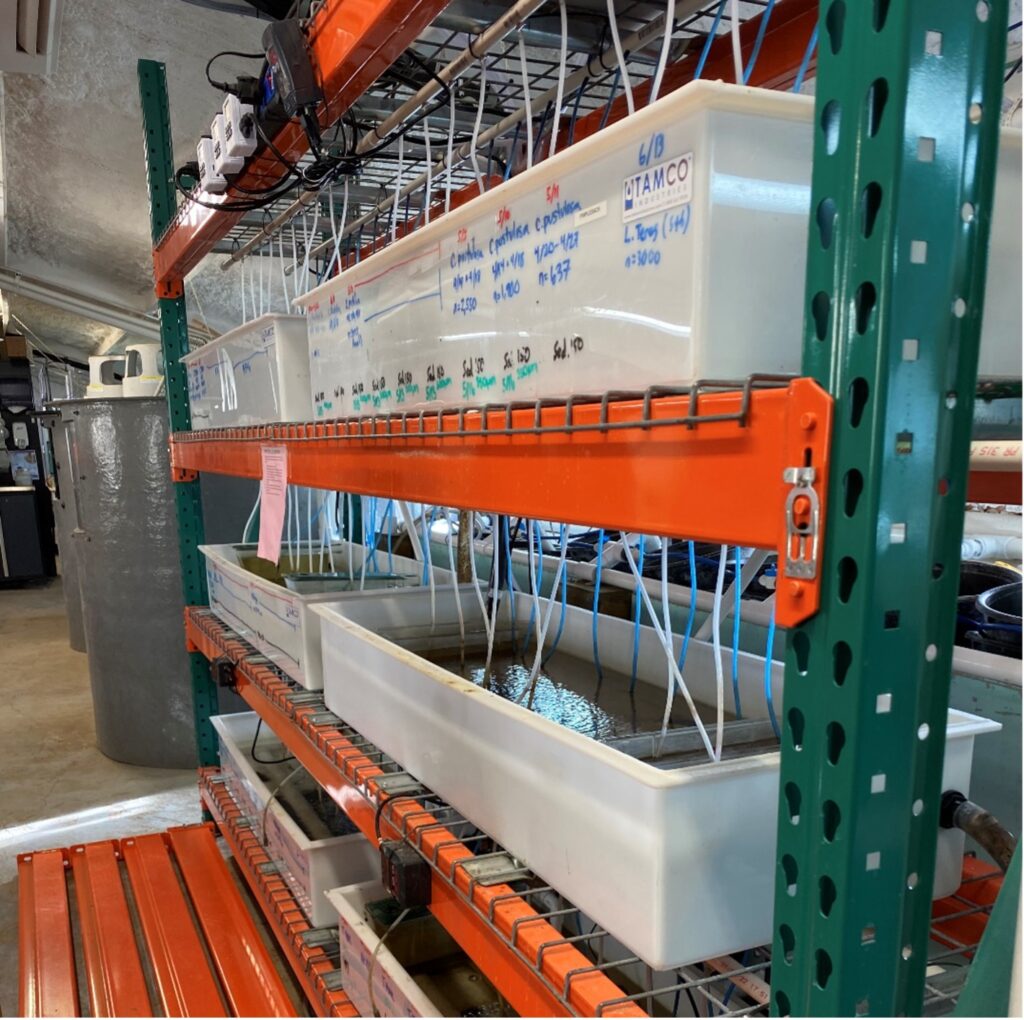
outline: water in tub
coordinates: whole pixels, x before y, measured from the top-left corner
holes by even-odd
[[[639,679],[632,684],[630,676],[604,667],[600,679],[593,662],[556,649],[545,662],[539,674],[529,707],[535,712],[578,733],[603,742],[640,734],[660,731],[665,703],[665,688]],[[420,652],[429,660],[509,701],[526,705],[534,653],[532,644],[526,655],[514,652],[511,645],[495,647],[489,674],[485,677],[486,651],[467,647],[463,656],[458,646],[448,645]],[[674,706],[669,725],[670,730],[694,725],[685,704],[680,701]],[[714,725],[715,708],[697,703],[704,724]],[[727,713],[726,721],[734,717]]]

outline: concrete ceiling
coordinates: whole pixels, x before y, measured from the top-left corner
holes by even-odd
[[[3,77],[3,177],[6,211],[6,260],[0,250],[0,260],[6,267],[146,313],[154,308],[147,192],[135,60],[145,56],[167,64],[176,165],[194,157],[195,139],[206,131],[220,97],[205,81],[204,66],[215,49],[258,50],[263,24],[254,18],[207,9],[182,0],[64,0],[56,69],[48,78],[7,73]],[[11,312],[48,346],[80,358],[116,342],[121,331],[7,292]],[[209,260],[191,279],[190,295],[197,293],[209,325],[216,333],[235,325],[242,319],[237,283]],[[228,75],[247,69],[254,63],[225,57],[216,72]],[[195,300],[189,314],[199,317]]]

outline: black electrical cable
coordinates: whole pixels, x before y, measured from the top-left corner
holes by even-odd
[[[174,175],[174,183],[177,190],[186,198],[203,207],[217,211],[230,212],[246,212],[259,210],[284,197],[298,186],[299,181],[290,182],[287,186],[279,190],[269,190],[262,198],[231,202],[208,202],[198,197],[196,188],[188,189],[181,183],[181,177],[186,174],[196,179],[197,173],[192,172],[195,166],[187,164],[177,169]]]
[[[300,174],[301,172],[298,167],[284,156],[273,141],[269,137],[264,130],[258,119],[254,117],[253,121],[256,131],[260,138],[282,165],[292,174]]]
[[[413,49],[409,48],[405,53],[428,74],[440,87],[448,99],[451,100],[451,93],[450,86],[439,75],[434,68],[430,65]]]
[[[273,765],[282,764],[295,759],[295,756],[291,754],[283,758],[271,759],[263,759],[257,756],[256,751],[256,746],[263,723],[263,719],[259,717],[250,750],[250,756],[255,763],[266,765]]]
[[[324,153],[318,130],[312,131],[308,122],[316,115],[310,110],[303,112],[304,127],[315,158],[311,166],[301,167],[287,159],[265,132],[257,117],[253,117],[253,123],[260,138],[286,171],[285,179],[265,189],[249,189],[240,185],[231,186],[244,197],[222,202],[207,202],[197,196],[197,188],[186,189],[180,179],[187,171],[194,178],[198,177],[187,164],[174,174],[175,188],[187,198],[203,207],[226,212],[245,212],[259,210],[285,197],[301,184],[312,190],[317,190],[345,175],[356,175],[360,165],[383,153],[418,124],[454,101],[451,89],[420,56],[410,49],[408,53],[413,61],[434,78],[443,91],[443,97],[431,107],[426,106],[397,130],[363,153],[357,153],[359,125],[351,108],[348,113],[352,134],[351,140],[343,137],[343,155],[335,156]],[[254,59],[264,55],[244,53],[240,51],[223,51],[213,56],[207,64],[206,75],[212,86],[230,91],[229,85],[212,81],[209,68],[218,57],[231,55]],[[340,122],[335,128],[335,141],[342,126]]]
[[[218,59],[225,56],[234,56],[246,59],[257,59],[264,60],[266,56],[265,52],[251,53],[229,50],[225,50],[214,54],[209,60],[205,69],[205,75],[208,82],[211,86],[224,92],[229,92],[233,91],[232,87],[229,83],[215,81],[210,74],[210,70],[214,62]]]
[[[699,1017],[701,1014],[695,999],[690,988],[686,988],[685,990],[692,1009],[694,1017]]]
[[[427,792],[424,788],[420,787],[422,792],[418,794],[398,794],[390,795],[384,794],[378,802],[375,810],[374,823],[374,828],[376,839],[378,844],[382,841],[381,824],[381,816],[384,809],[387,805],[400,800],[411,800],[418,803],[419,798],[425,795]]]

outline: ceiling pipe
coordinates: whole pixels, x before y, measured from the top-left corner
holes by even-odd
[[[161,343],[160,324],[158,319],[122,305],[96,298],[63,286],[7,268],[0,267],[0,290],[25,297],[91,320],[119,328],[141,340]],[[210,337],[197,329],[189,328],[190,338],[204,344]]]

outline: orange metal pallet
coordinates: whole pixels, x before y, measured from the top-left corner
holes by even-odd
[[[192,825],[158,833],[19,855],[19,1009],[23,1016],[182,1016],[297,1016],[297,1012],[208,825]],[[79,966],[85,977],[85,989],[80,991],[76,974]]]
[[[205,608],[186,609],[186,628],[189,647],[211,659],[228,658],[233,664],[238,692],[375,846],[383,838],[405,838],[415,844],[433,865],[431,911],[521,1016],[600,1015],[613,1017],[646,1015],[635,1002],[623,1001],[623,991],[507,884],[485,886],[472,879],[464,864],[474,856],[468,847],[413,798],[387,795],[379,754],[367,745],[356,746],[352,733],[322,719],[323,707],[309,704],[309,693],[280,677],[259,654]]]

